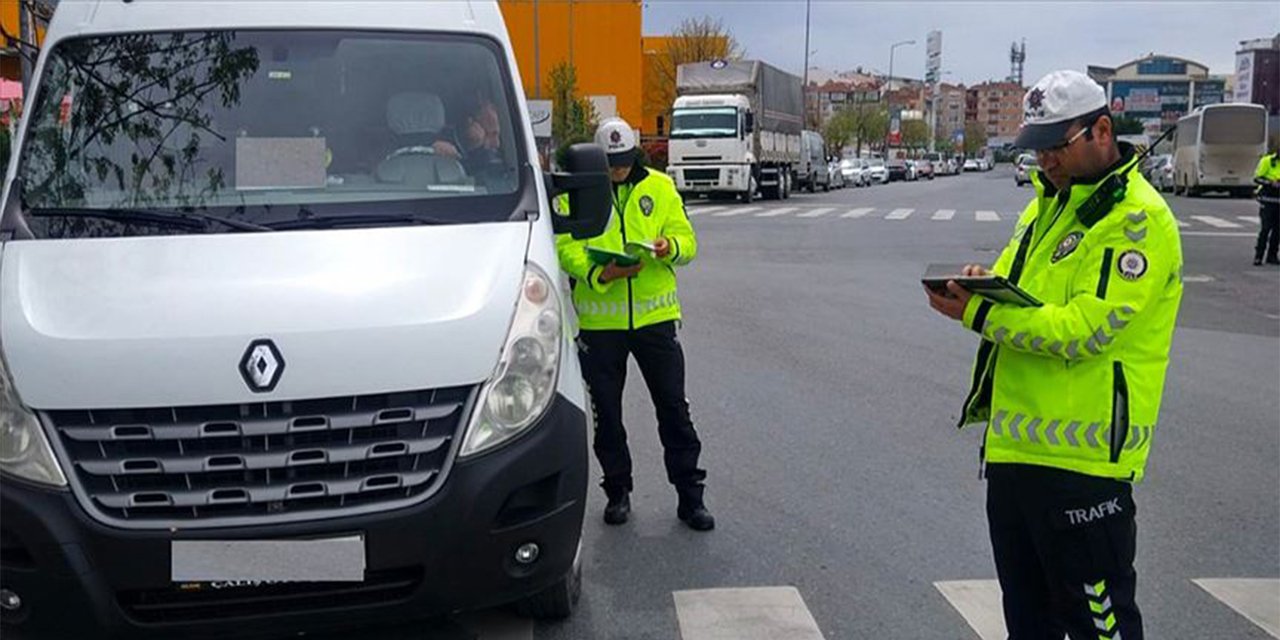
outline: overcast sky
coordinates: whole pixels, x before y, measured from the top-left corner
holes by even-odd
[[[894,58],[894,75],[922,78],[924,73],[926,33],[935,28],[943,32],[942,70],[944,82],[972,84],[1009,75],[1009,45],[1025,37],[1027,56],[1024,77],[1028,85],[1050,70],[1065,68],[1083,70],[1089,65],[1116,66],[1152,52],[1181,57],[1205,64],[1213,74],[1231,74],[1240,40],[1274,36],[1280,28],[1280,2],[1238,1],[1059,2],[1032,0],[987,2],[812,0],[810,44],[810,65],[838,72],[859,66],[887,72],[891,43],[915,39],[915,45],[897,47]],[[803,67],[805,15],[805,0],[644,0],[644,34],[667,34],[685,18],[709,15],[720,19],[746,49],[747,54],[799,74]]]

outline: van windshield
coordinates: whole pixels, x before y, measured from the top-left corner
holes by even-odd
[[[478,37],[392,33],[292,31],[221,31],[130,34],[69,40],[52,49],[33,110],[18,175],[33,230],[40,236],[119,235],[124,227],[59,217],[58,210],[196,211],[259,225],[293,225],[308,217],[379,219],[390,225],[414,215],[451,223],[508,220],[518,203],[524,157],[511,91],[497,45]]]

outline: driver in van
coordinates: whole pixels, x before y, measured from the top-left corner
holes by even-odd
[[[497,110],[492,101],[477,94],[465,99],[462,111],[466,114],[461,121],[454,129],[453,134],[432,143],[436,153],[459,160],[470,176],[482,175],[487,169],[501,165],[500,144],[500,123]]]

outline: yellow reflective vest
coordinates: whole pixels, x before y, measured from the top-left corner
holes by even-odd
[[[1037,175],[1033,179],[1038,195],[1020,217],[1014,235],[993,268],[1044,303],[1039,307],[1021,307],[973,297],[965,309],[964,325],[983,336],[960,424],[986,422],[982,459],[988,463],[1021,463],[1059,468],[1095,476],[1140,481],[1156,429],[1174,327],[1182,295],[1182,254],[1177,223],[1161,195],[1136,171],[1132,148],[1122,144],[1123,161],[1107,175],[1125,179],[1122,189],[1105,179],[1093,184],[1075,184],[1058,194]]]
[[[681,308],[677,290],[675,268],[689,264],[697,254],[697,240],[673,181],[665,174],[639,166],[625,182],[614,185],[614,208],[606,229],[600,236],[578,241],[567,234],[557,235],[556,242],[561,267],[574,279],[573,300],[583,330],[618,330],[637,329],[662,322],[681,319]],[[602,283],[598,278],[603,267],[594,264],[588,259],[587,246],[623,253],[626,242],[651,242],[660,237],[668,238],[672,249],[665,258],[643,257],[644,268],[634,277]],[[562,214],[567,212],[567,198],[561,198],[558,203]]]
[[[1273,153],[1263,156],[1259,162],[1255,174],[1255,178],[1267,181],[1275,181],[1280,180],[1280,162],[1277,158],[1277,154]],[[1280,194],[1275,187],[1266,186],[1259,184],[1256,189],[1256,195],[1261,202],[1273,203],[1280,202]]]

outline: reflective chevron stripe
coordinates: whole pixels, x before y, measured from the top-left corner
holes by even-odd
[[[1094,449],[1108,448],[1111,426],[1095,421],[1086,423],[1078,420],[1066,421],[997,410],[990,420],[990,428],[993,436],[1017,441],[1050,446],[1079,448],[1083,446]],[[1131,425],[1123,446],[1125,450],[1133,451],[1146,445],[1151,438],[1153,427],[1149,425]]]

